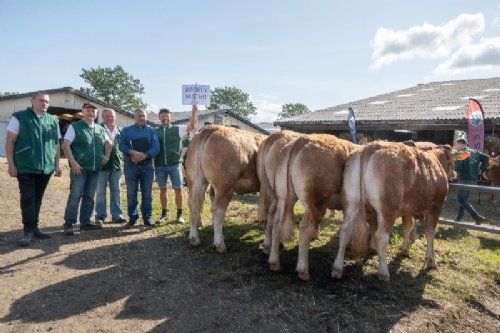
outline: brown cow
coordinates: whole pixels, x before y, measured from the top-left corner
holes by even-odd
[[[265,239],[260,246],[264,253],[269,254],[269,249],[271,242],[271,236],[273,224],[272,219],[275,209],[274,190],[274,186],[276,170],[281,152],[288,145],[294,142],[301,134],[291,131],[280,131],[272,134],[263,141],[259,147],[257,155],[257,171],[260,182],[259,207],[261,216],[265,217],[266,223]],[[286,215],[290,218],[293,216],[293,211]]]
[[[269,260],[270,268],[275,271],[280,269],[279,254],[279,245],[282,240],[286,240],[290,236],[293,225],[292,218],[285,216],[292,211],[296,201],[300,200],[304,207],[304,214],[299,226],[299,252],[296,270],[302,280],[309,280],[309,265],[308,256],[310,240],[314,237],[327,208],[332,209],[342,209],[340,197],[342,183],[342,177],[345,160],[354,147],[352,143],[339,139],[332,135],[320,134],[299,137],[293,144],[287,146],[282,150],[276,172],[274,191],[276,203],[276,209],[273,220],[272,240]]]
[[[358,255],[364,255],[368,247],[368,228],[366,222],[366,210],[371,210],[376,214],[377,228],[375,235],[377,250],[379,258],[379,277],[383,280],[389,281],[390,277],[387,265],[386,250],[389,239],[396,218],[400,216],[422,216],[427,240],[426,261],[428,268],[436,267],[433,248],[433,243],[435,228],[448,192],[448,178],[453,176],[453,167],[451,151],[448,146],[425,151],[410,147],[404,144],[384,142],[376,142],[368,145],[350,155],[347,160],[344,175],[344,186],[342,191],[344,219],[340,232],[339,250],[333,266],[332,277],[341,278],[343,271],[345,248],[352,234],[351,244],[353,251]],[[352,233],[355,227],[357,232]]]
[[[257,175],[256,164],[257,150],[264,137],[263,135],[230,127],[218,125],[209,125],[204,128],[192,141],[188,150],[186,162],[186,171],[188,183],[189,195],[190,220],[191,224],[189,238],[191,245],[196,246],[200,244],[198,229],[201,224],[201,212],[205,198],[206,189],[209,184],[213,187],[214,191],[211,208],[214,232],[214,246],[218,252],[225,252],[226,248],[222,231],[226,210],[233,193],[244,194],[258,192],[260,185]]]
[[[500,156],[495,157],[497,158],[491,158],[490,156],[488,167],[485,172],[485,178],[489,180],[492,186],[495,186],[500,187]]]

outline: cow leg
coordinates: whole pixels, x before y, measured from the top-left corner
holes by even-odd
[[[426,215],[424,220],[425,226],[425,234],[427,241],[426,253],[425,257],[426,263],[426,268],[431,269],[437,268],[436,261],[435,263],[433,244],[435,233],[435,229],[438,220],[439,214],[431,214]]]
[[[370,229],[370,250],[372,250],[376,254],[378,250],[377,243],[375,235],[377,230],[377,221],[376,214],[374,213],[368,213],[367,216],[367,221],[369,225]]]
[[[267,214],[266,226],[265,233],[265,237],[263,242],[260,246],[260,248],[265,254],[269,255],[270,253],[270,248],[272,240],[273,220],[274,215],[276,210],[276,205],[274,201],[273,201],[269,207]]]
[[[344,209],[344,220],[340,228],[339,237],[339,246],[337,255],[332,268],[332,277],[335,278],[340,279],[343,274],[344,264],[345,250],[348,244],[354,229],[354,225],[359,217],[358,211],[359,212],[358,204],[349,204],[349,206]]]
[[[223,227],[224,223],[226,210],[230,201],[234,189],[230,189],[220,193],[216,191],[212,206],[212,213],[214,233],[214,242],[213,244],[218,253],[223,253],[227,251],[224,241],[223,231]]]
[[[390,275],[387,262],[387,257],[386,253],[389,240],[390,236],[389,235],[391,230],[394,223],[395,217],[389,216],[384,216],[381,214],[377,214],[378,225],[377,230],[375,235],[377,243],[379,260],[379,270],[378,268],[379,279],[386,281],[390,281]]]
[[[274,271],[280,271],[280,263],[279,252],[281,240],[281,233],[282,225],[285,221],[281,221],[280,211],[284,208],[284,200],[278,200],[276,203],[276,209],[274,210],[274,214],[272,220],[271,242],[270,251],[268,262],[270,265],[270,269]]]
[[[410,216],[404,216],[402,217],[403,237],[403,242],[401,246],[401,252],[403,256],[408,257],[410,257],[409,256],[410,234],[414,228],[414,219]]]
[[[198,229],[202,224],[201,217],[201,213],[205,197],[205,193],[208,185],[208,183],[200,180],[195,180],[194,182],[190,182],[189,195],[190,221],[190,226],[189,241],[192,246],[198,246],[200,243],[199,233]]]
[[[325,209],[317,210],[314,213],[310,208],[306,208],[304,215],[300,223],[299,227],[298,260],[296,268],[298,275],[301,280],[305,281],[309,280],[309,254],[310,242],[313,238],[315,233],[319,228],[317,227],[320,225]]]

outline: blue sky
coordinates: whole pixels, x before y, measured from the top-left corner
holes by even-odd
[[[429,81],[500,76],[500,1],[294,1],[146,1],[50,1],[0,0],[0,91],[16,91],[21,92],[70,86],[77,88],[85,84],[79,77],[82,68],[121,65],[144,84],[146,93],[142,98],[154,109],[167,106],[178,112],[190,109],[181,105],[181,84],[196,83],[218,86],[236,86],[249,94],[258,111],[255,121],[274,120],[283,103],[301,102],[315,110]]]

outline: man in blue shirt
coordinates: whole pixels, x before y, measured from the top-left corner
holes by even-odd
[[[124,155],[124,171],[127,190],[127,207],[129,219],[127,227],[132,227],[137,221],[139,217],[137,195],[138,186],[140,186],[142,198],[141,205],[141,211],[144,225],[148,226],[152,226],[151,218],[152,212],[152,186],[154,177],[153,158],[158,154],[160,149],[158,139],[154,129],[146,124],[147,119],[147,115],[143,109],[136,109],[134,113],[135,124],[125,127],[122,131],[119,143],[119,148]]]

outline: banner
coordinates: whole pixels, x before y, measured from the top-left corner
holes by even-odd
[[[200,85],[196,84],[194,85],[182,85],[182,105],[210,105],[211,99],[210,85]]]
[[[469,103],[467,111],[467,133],[468,147],[482,152],[484,148],[484,114],[482,108],[480,104],[477,100],[473,99],[469,99]]]
[[[351,108],[349,108],[348,111],[348,126],[351,134],[352,140],[352,142],[356,144],[356,132],[355,117],[354,110]]]

